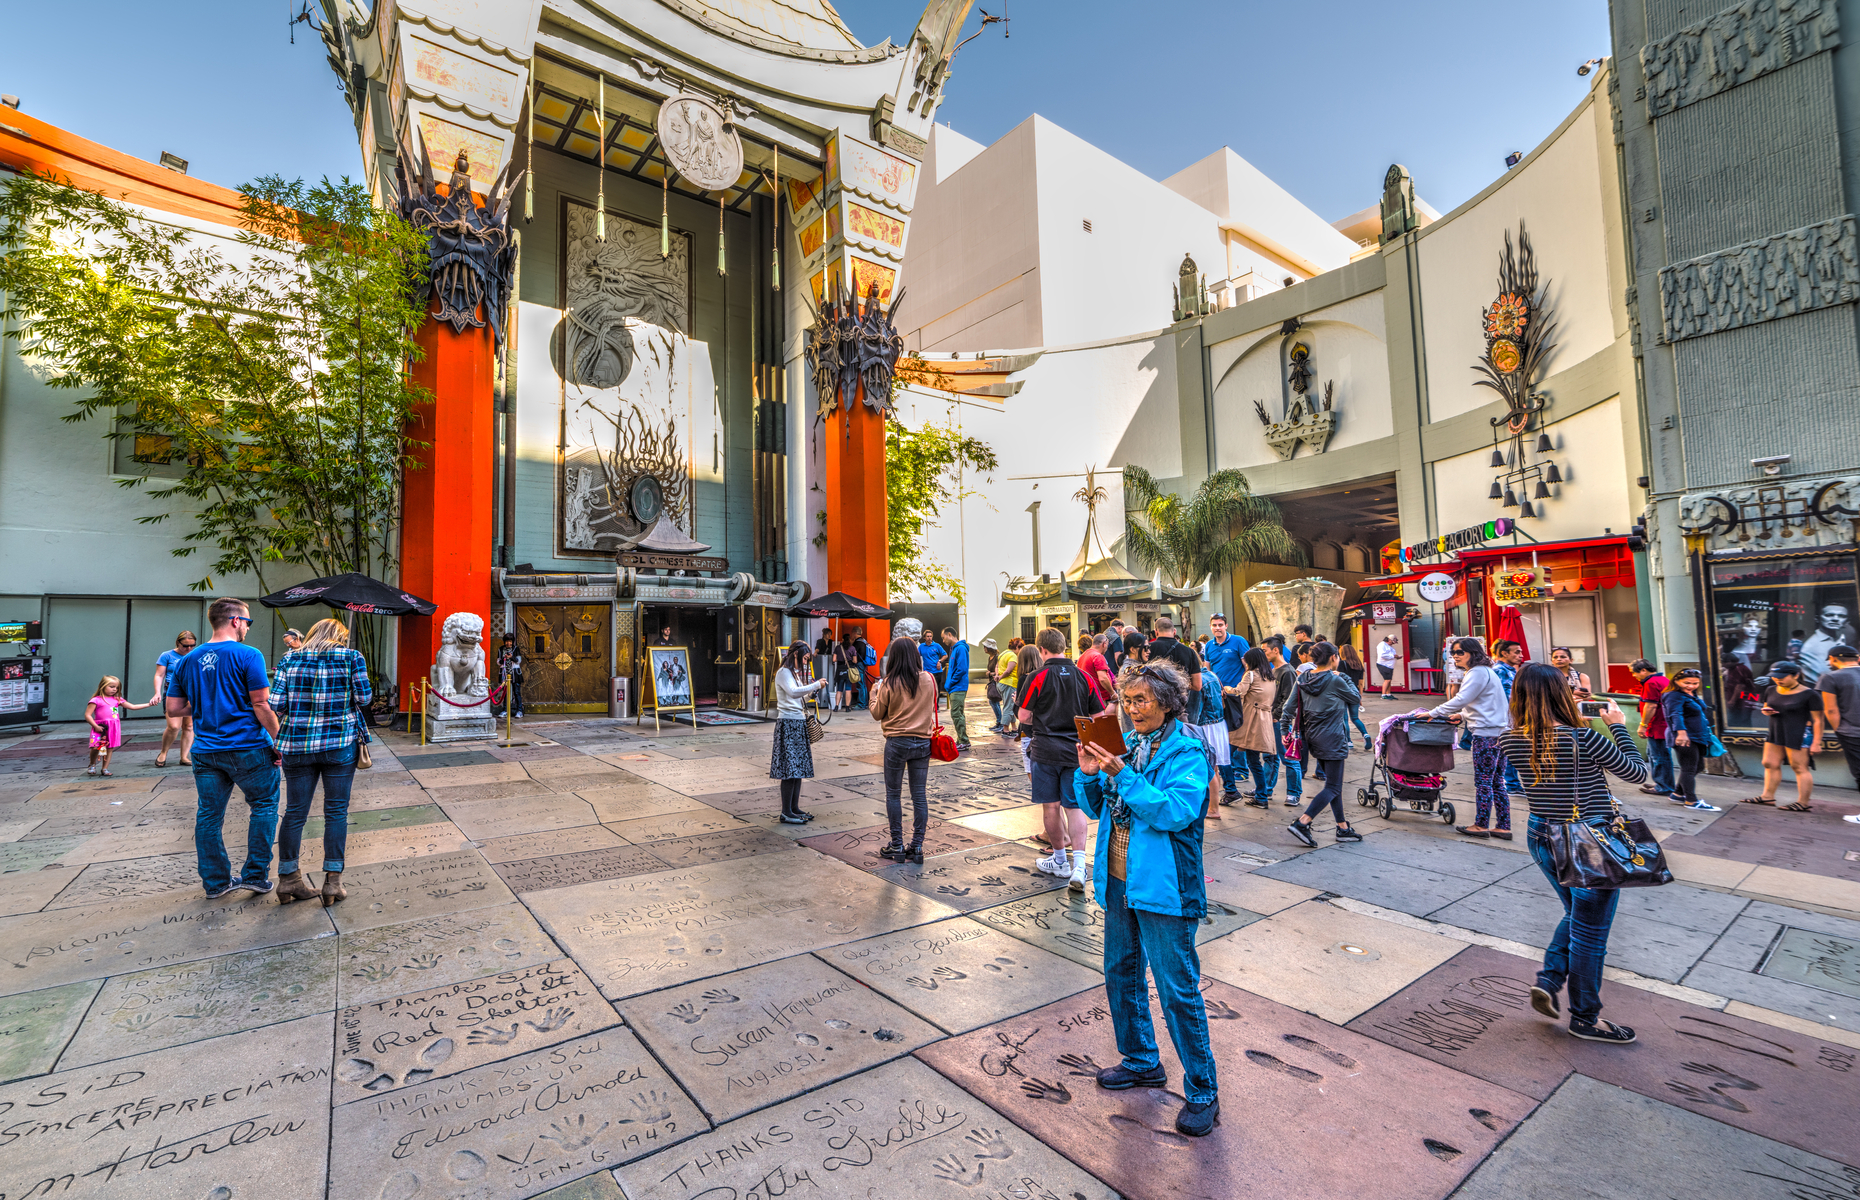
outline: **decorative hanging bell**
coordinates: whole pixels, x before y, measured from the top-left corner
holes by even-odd
[[[1563,482],[1558,466],[1553,461],[1547,465],[1547,469],[1545,477],[1548,483],[1559,484]]]

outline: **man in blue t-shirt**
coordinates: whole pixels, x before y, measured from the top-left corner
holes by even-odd
[[[951,726],[960,750],[972,749],[966,724],[966,706],[970,684],[970,661],[969,644],[960,639],[953,627],[942,630],[942,645],[947,648],[946,685]]]
[[[1242,657],[1250,647],[1244,638],[1228,632],[1228,621],[1221,612],[1210,617],[1209,626],[1212,637],[1203,648],[1204,656],[1223,689],[1238,686],[1246,670]],[[1235,762],[1219,767],[1224,801],[1231,801],[1238,798],[1237,780],[1239,771],[1250,770],[1250,751],[1240,750]]]
[[[943,672],[944,648],[927,628],[923,633],[919,650],[924,669],[935,677],[939,693],[945,689],[945,678]]]
[[[198,870],[208,898],[220,898],[238,890],[264,895],[275,888],[270,876],[273,840],[276,833],[280,758],[272,743],[280,723],[269,702],[269,681],[263,653],[243,644],[252,621],[245,601],[220,597],[208,608],[213,637],[183,658],[170,679],[166,701],[168,717],[192,716],[195,729],[193,767],[198,799],[195,834]],[[248,856],[238,879],[233,880],[221,830],[233,786],[238,785],[249,807]]]

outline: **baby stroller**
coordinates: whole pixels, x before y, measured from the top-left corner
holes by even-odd
[[[1413,813],[1437,813],[1448,826],[1455,822],[1455,805],[1440,799],[1445,784],[1444,773],[1453,767],[1454,741],[1459,728],[1449,722],[1402,716],[1385,725],[1378,743],[1379,753],[1371,768],[1368,786],[1357,790],[1357,798],[1361,806],[1378,806],[1384,819],[1391,817],[1396,801],[1404,801]]]

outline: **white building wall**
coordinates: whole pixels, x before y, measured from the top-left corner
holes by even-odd
[[[1031,118],[1035,131],[1043,346],[1063,346],[1118,337],[1167,324],[1171,318],[1170,291],[1186,252],[1212,280],[1217,277],[1225,257],[1217,222],[1207,210],[1042,117]],[[1093,232],[1082,229],[1088,219]]]
[[[1086,533],[1086,506],[1073,500],[1087,467],[1111,468],[1134,461],[1162,478],[1181,474],[1181,437],[1173,340],[1167,333],[1044,355],[1026,374],[1026,387],[1002,406],[973,401],[953,402],[936,393],[910,389],[900,396],[899,415],[909,425],[960,419],[963,433],[989,443],[1000,465],[989,479],[968,478],[967,487],[977,493],[946,509],[925,537],[926,551],[964,580],[967,596],[964,635],[977,640],[1008,614],[996,601],[1005,573],[1021,575],[1032,570],[1030,503],[1041,500],[1041,570],[1056,575],[1071,563]],[[1123,534],[1122,495],[1117,473],[1106,470],[1097,479],[1110,493],[1110,502],[1099,509],[1098,531],[1106,549]],[[920,595],[893,599],[944,600],[949,597]],[[1072,474],[1062,478],[1016,478]]]
[[[1608,111],[1591,96],[1547,142],[1497,183],[1423,231],[1418,242],[1431,419],[1437,421],[1491,403],[1497,393],[1475,385],[1474,363],[1486,352],[1481,312],[1498,295],[1499,254],[1508,230],[1515,241],[1520,220],[1528,231],[1556,325],[1544,373],[1553,375],[1598,353],[1617,340],[1609,302],[1609,274],[1598,139]]]
[[[1311,347],[1314,373],[1312,393],[1321,400],[1325,381],[1335,382],[1336,430],[1327,446],[1327,451],[1386,438],[1394,433],[1389,387],[1385,313],[1379,290],[1309,314],[1292,340]],[[1271,419],[1282,420],[1285,371],[1281,356],[1282,336],[1276,324],[1211,346],[1209,355],[1214,387],[1214,415],[1218,467],[1245,467],[1279,461],[1264,439],[1265,428],[1254,409],[1254,400],[1263,402]]]
[[[1622,399],[1618,395],[1547,427],[1555,451],[1548,457],[1530,453],[1529,461],[1555,460],[1565,482],[1550,486],[1551,499],[1532,501],[1539,515],[1523,525],[1538,542],[1598,537],[1608,528],[1623,535],[1636,507],[1629,495],[1627,452],[1622,436]],[[1432,466],[1439,530],[1448,532],[1516,513],[1490,498],[1491,481],[1500,472],[1491,468],[1489,447],[1433,462]]]

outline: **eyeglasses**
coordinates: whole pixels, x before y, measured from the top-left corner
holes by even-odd
[[[1467,650],[1459,648],[1456,648],[1450,651],[1451,655],[1456,657],[1461,656],[1467,656],[1471,653]]]
[[[1127,708],[1141,708],[1151,706],[1155,704],[1153,696],[1125,691],[1120,694],[1121,703]]]
[[[229,621],[242,621],[249,627],[254,623],[252,618],[248,616],[234,616],[229,618]]]

